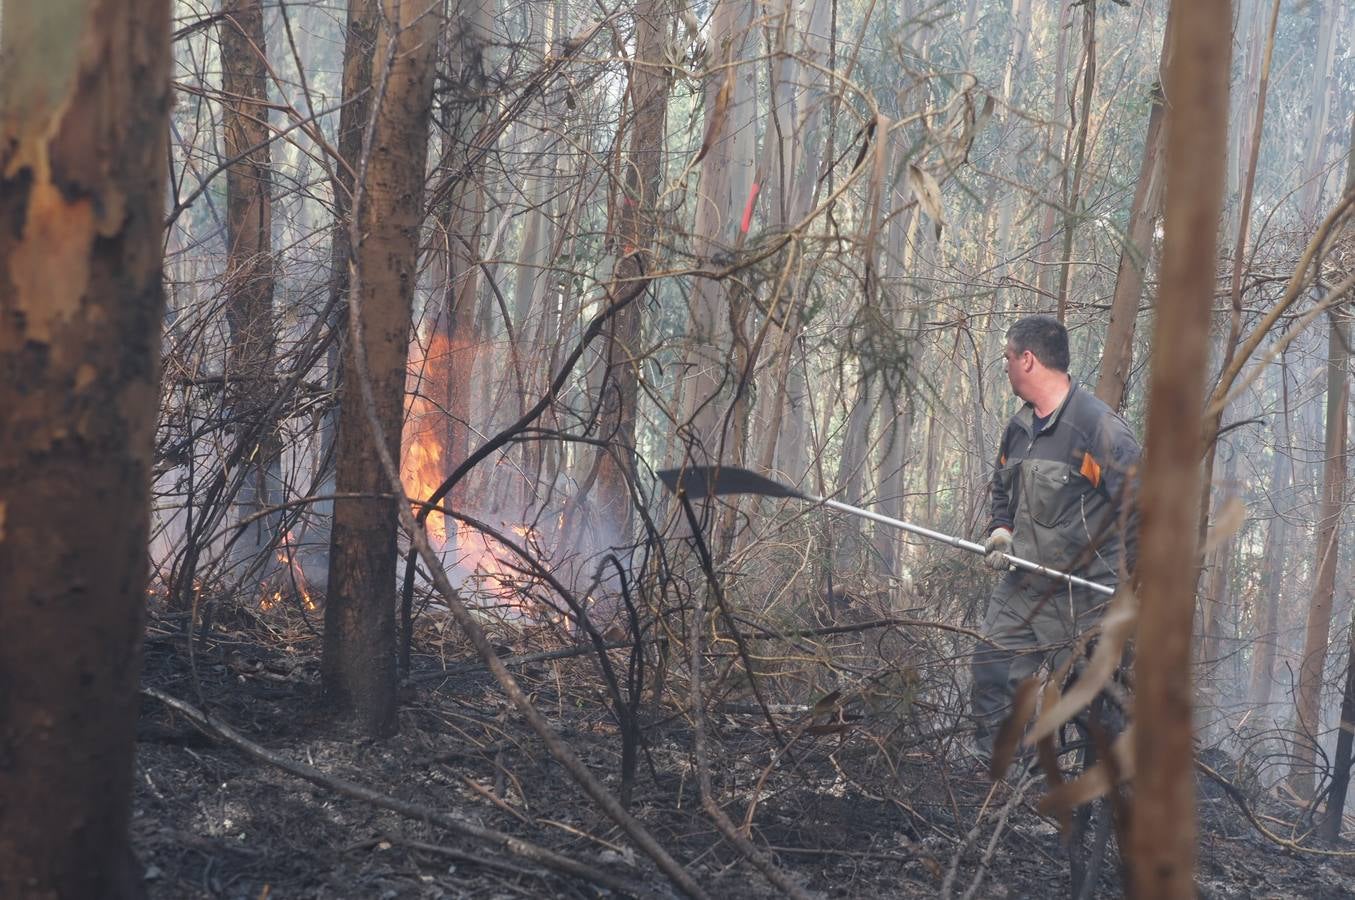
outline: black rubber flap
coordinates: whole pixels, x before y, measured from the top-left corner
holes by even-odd
[[[805,498],[802,494],[790,486],[746,469],[730,467],[695,466],[682,469],[666,469],[657,471],[658,478],[674,494],[680,489],[693,497],[701,497],[734,494],[755,494],[773,497]]]

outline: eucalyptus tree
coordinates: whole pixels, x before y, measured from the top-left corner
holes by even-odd
[[[397,499],[390,476],[398,465],[412,305],[424,208],[423,194],[440,6],[427,0],[384,0],[374,9],[377,26],[373,55],[372,112],[357,161],[350,229],[349,317],[336,452],[336,499],[331,540],[322,668],[325,696],[337,710],[354,714],[364,732],[376,737],[396,732],[396,639],[395,616]]]
[[[1197,562],[1195,541],[1181,539],[1193,533],[1198,522],[1204,429],[1180,426],[1199,420],[1204,398],[1214,271],[1200,260],[1215,260],[1226,157],[1230,35],[1216,24],[1230,19],[1230,0],[1174,0],[1171,63],[1165,75],[1169,106],[1164,260],[1157,308],[1142,491],[1142,538],[1137,581],[1142,602],[1136,659],[1135,802],[1128,842],[1134,896],[1178,899],[1195,896],[1196,824],[1194,790],[1191,656]]]
[[[0,578],[5,596],[0,608],[0,797],[0,896],[140,898],[145,887],[129,843],[138,680],[148,572],[146,563],[163,300],[161,273],[169,107],[170,3],[165,0],[61,0],[39,5],[20,0],[0,8],[0,267]]]
[[[627,94],[630,114],[623,126],[628,130],[628,149],[624,159],[615,236],[618,260],[614,277],[619,286],[651,277],[659,261],[654,242],[658,227],[658,197],[662,187],[665,162],[666,119],[671,79],[667,58],[667,35],[673,19],[670,0],[640,0],[634,9],[635,45],[629,71]],[[641,344],[644,331],[642,305],[632,303],[614,317],[603,352],[606,363],[600,398],[600,434],[610,444],[597,452],[598,513],[604,530],[629,543],[633,515],[629,484],[636,476],[636,437],[640,369],[644,355]]]
[[[226,316],[230,335],[225,385],[228,413],[234,421],[236,440],[248,444],[236,451],[246,472],[233,504],[242,531],[233,542],[234,577],[246,580],[269,576],[280,515],[267,512],[281,505],[281,439],[276,424],[265,421],[275,390],[276,325],[273,313],[272,209],[267,57],[263,7],[260,0],[227,0],[220,25],[223,109],[223,148],[226,159]]]

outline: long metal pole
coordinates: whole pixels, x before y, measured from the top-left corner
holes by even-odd
[[[836,510],[901,529],[906,532],[941,542],[957,548],[982,555],[987,554],[983,545],[867,510],[845,504],[835,500],[805,495],[806,499]],[[1108,596],[1114,595],[1114,588],[1064,572],[1056,570],[1011,554],[1002,554],[1011,565],[1020,569],[1052,578]]]

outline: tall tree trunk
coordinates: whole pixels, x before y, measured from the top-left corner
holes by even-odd
[[[1296,741],[1290,785],[1303,796],[1309,796],[1313,789],[1314,742],[1321,731],[1321,692],[1328,648],[1340,544],[1340,525],[1346,499],[1347,465],[1346,461],[1349,384],[1347,369],[1350,358],[1348,316],[1339,309],[1332,313],[1328,348],[1326,410],[1321,506],[1315,530],[1316,542],[1315,580],[1308,615],[1296,697],[1296,728],[1300,733]],[[1351,155],[1344,186],[1347,193],[1355,189],[1355,126],[1353,122],[1351,133]],[[1347,224],[1347,236],[1355,231]]]
[[[1340,725],[1334,757],[1334,767],[1329,797],[1323,819],[1319,826],[1319,834],[1328,841],[1334,843],[1339,840],[1351,774],[1353,745],[1355,745],[1355,619],[1353,617],[1347,640],[1348,654],[1340,714]]]
[[[657,226],[655,204],[662,185],[669,77],[662,63],[667,31],[671,20],[667,0],[642,0],[635,8],[636,46],[629,84],[632,114],[629,149],[624,162],[624,194],[621,203],[616,281],[622,283],[647,277],[658,263],[652,246]],[[607,365],[601,404],[601,435],[612,446],[599,451],[598,496],[597,513],[603,530],[624,543],[630,540],[633,514],[628,483],[635,476],[635,448],[643,305],[634,302],[615,316],[605,349]]]
[[[448,200],[437,212],[440,234],[449,259],[444,311],[439,320],[447,326],[448,361],[446,407],[448,411],[446,464],[448,474],[470,455],[476,367],[483,353],[482,340],[488,329],[482,326],[478,314],[481,278],[479,266],[485,229],[486,198],[479,165],[467,167],[466,156],[474,151],[472,141],[488,117],[488,54],[494,11],[494,0],[459,0],[456,14],[449,22],[448,46],[460,78],[444,104],[444,119],[452,124],[445,138],[441,168],[461,173],[450,187]],[[456,485],[447,501],[454,508],[465,508],[470,491],[470,477]],[[489,402],[479,405],[488,411]],[[491,379],[482,381],[487,389]]]
[[[747,60],[754,12],[752,0],[717,0],[710,28],[709,53],[714,65],[705,90],[706,154],[701,164],[700,191],[696,205],[695,248],[704,265],[714,267],[735,245],[742,211],[752,185],[754,92],[748,80],[752,70]],[[734,441],[738,428],[725,428],[731,419],[729,405],[738,375],[732,360],[731,311],[743,305],[727,283],[699,277],[694,281],[682,420],[690,426],[695,462],[707,463],[738,454]]]
[[[1066,317],[1076,224],[1081,216],[1082,181],[1085,171],[1086,153],[1097,61],[1096,24],[1096,0],[1087,0],[1083,5],[1083,80],[1080,99],[1081,103],[1071,188],[1064,198],[1065,214],[1063,233],[1063,247],[1060,263],[1060,272],[1055,315],[1063,323]]]
[[[1047,160],[1042,214],[1039,233],[1037,262],[1039,291],[1042,296],[1055,298],[1061,268],[1055,265],[1057,258],[1055,243],[1057,231],[1057,212],[1065,192],[1068,167],[1065,153],[1067,122],[1068,65],[1072,3],[1060,2],[1056,22],[1057,36],[1053,77],[1054,87],[1053,107],[1044,136],[1044,155]]]
[[[903,520],[905,513],[907,462],[911,443],[913,413],[911,401],[901,409],[887,409],[883,417],[882,452],[878,480],[879,511],[882,515]],[[899,552],[902,534],[899,530],[890,526],[876,525],[874,545],[880,556],[881,567],[885,574],[897,577],[902,574],[899,562]]]
[[[1203,717],[1212,723],[1220,721],[1219,709],[1223,692],[1218,669],[1224,657],[1222,649],[1223,626],[1229,607],[1229,587],[1234,554],[1233,539],[1229,537],[1220,542],[1208,556],[1206,564],[1206,588],[1200,599],[1199,679],[1196,690],[1200,708],[1211,710]],[[1236,452],[1229,457],[1216,505],[1215,519],[1230,501],[1237,499],[1236,466]]]
[[[904,519],[908,458],[911,447],[914,404],[905,378],[900,378],[887,388],[881,416],[881,454],[877,479],[879,510],[883,515],[898,519]],[[897,186],[889,193],[896,208],[887,228],[886,282],[892,288],[884,293],[891,306],[890,317],[896,334],[903,336],[915,331],[921,313],[905,301],[910,267],[924,268],[909,251],[909,240],[920,240],[921,228],[914,228],[919,218],[910,211],[897,211],[898,207],[906,203],[909,197]],[[894,528],[877,524],[874,542],[884,574],[897,577],[903,573],[899,560],[902,534]],[[901,135],[893,142],[894,163],[898,162],[905,151]],[[924,278],[927,273],[919,270],[918,275]]]
[[[1259,593],[1259,601],[1263,606],[1252,663],[1249,697],[1256,708],[1264,711],[1270,703],[1277,646],[1279,640],[1278,617],[1286,561],[1287,529],[1285,518],[1289,511],[1287,503],[1283,510],[1279,504],[1289,498],[1292,470],[1288,422],[1289,407],[1285,402],[1282,411],[1268,489],[1272,510],[1262,554],[1264,568]],[[1286,366],[1279,367],[1280,392],[1287,397]]]
[[[254,446],[240,455],[247,472],[234,504],[235,517],[244,524],[233,545],[234,576],[248,580],[267,579],[274,565],[272,550],[279,538],[280,514],[260,515],[281,503],[281,439],[276,424],[263,421],[274,397],[275,339],[273,308],[274,281],[271,248],[271,179],[267,95],[268,79],[263,11],[261,0],[226,0],[220,31],[222,76],[224,150],[227,161],[226,219],[227,231],[226,314],[230,335],[225,394],[237,440],[250,441]]]
[[[1014,133],[1024,125],[1019,114],[1023,102],[1028,74],[1029,50],[1033,13],[1031,0],[1011,0],[1011,42],[1004,71],[1001,108],[1008,111],[1006,120],[1001,126],[1010,133]],[[1015,177],[1009,160],[998,173],[1004,178],[993,179],[993,190],[1000,194],[995,206],[996,234],[993,245],[993,282],[998,285],[1009,284],[1012,256],[1013,223],[1018,219],[1019,194],[1025,193],[1013,186]],[[996,292],[999,303],[1006,299],[1006,293],[1000,286]],[[988,230],[985,222],[983,234]]]
[[[1221,371],[1227,371],[1232,363],[1239,343],[1243,318],[1241,299],[1242,258],[1250,216],[1251,191],[1255,172],[1255,162],[1259,149],[1264,109],[1265,93],[1262,89],[1258,94],[1257,118],[1253,132],[1249,160],[1249,172],[1238,218],[1230,298],[1229,329],[1223,344],[1223,357],[1220,366]],[[1208,530],[1210,502],[1218,443],[1212,436],[1218,436],[1224,410],[1220,408],[1205,424],[1206,434],[1211,436],[1205,455],[1198,527],[1199,542],[1204,543]],[[1273,9],[1270,32],[1273,36],[1275,18],[1278,14],[1278,2]],[[1263,76],[1261,88],[1265,87],[1268,70]]]
[[[169,106],[170,4],[164,0],[54,0],[45,4],[6,2],[2,9],[0,104],[0,586],[0,897],[140,898],[146,890],[129,841],[138,678],[146,596],[153,438],[157,413],[160,335],[164,304],[161,274]]]
[[[1333,73],[1338,15],[1341,4],[1333,2],[1314,4],[1311,8],[1315,17],[1313,24],[1316,39],[1312,82],[1310,92],[1310,130],[1306,143],[1306,155],[1302,172],[1304,183],[1300,193],[1300,214],[1320,219],[1319,205],[1325,177],[1323,170],[1326,163],[1325,151],[1330,117],[1331,100],[1335,93],[1333,89]]]
[[[1167,77],[1168,129],[1164,255],[1155,329],[1142,500],[1142,533],[1138,577],[1142,605],[1136,662],[1135,801],[1128,842],[1133,896],[1145,898],[1194,897],[1195,823],[1191,665],[1192,631],[1197,564],[1195,542],[1181,538],[1196,532],[1204,429],[1181,426],[1201,419],[1209,351],[1209,322],[1226,156],[1230,35],[1219,23],[1231,21],[1229,0],[1177,0],[1173,4],[1173,45]]]
[[[1352,745],[1355,738],[1355,613],[1352,613],[1352,623],[1348,633],[1348,653],[1334,766],[1333,780],[1324,819],[1320,827],[1321,835],[1333,843],[1338,839],[1349,786],[1352,763]],[[1350,136],[1350,150],[1344,187],[1346,195],[1355,189],[1355,121],[1352,121]],[[1343,482],[1346,476],[1343,461],[1340,475]],[[1343,335],[1348,338],[1350,334],[1348,326]],[[1346,342],[1342,351],[1350,346]],[[1348,382],[1345,387],[1348,395]]]
[[[335,218],[331,249],[330,298],[331,311],[328,326],[335,336],[327,352],[328,388],[337,394],[342,388],[349,276],[351,199],[354,185],[353,175],[361,152],[364,130],[371,114],[372,69],[377,17],[376,0],[351,0],[347,3],[343,65],[342,100],[338,130],[338,150],[343,164],[335,166]],[[320,473],[318,493],[324,498],[335,494],[335,458],[340,416],[339,404],[334,403],[324,412],[320,425]],[[332,536],[333,500],[321,499],[314,506],[315,517],[323,524],[318,530],[317,538]],[[314,566],[322,571],[327,586],[329,563],[327,542],[321,559]]]
[[[1315,564],[1316,575],[1308,613],[1296,695],[1296,729],[1298,733],[1293,750],[1293,762],[1289,781],[1294,790],[1304,797],[1310,796],[1313,788],[1314,745],[1321,730],[1321,694],[1328,651],[1339,547],[1339,525],[1345,498],[1346,464],[1345,458],[1348,391],[1346,339],[1342,320],[1333,319],[1329,337],[1326,434],[1321,509],[1316,525]]]
[[[371,141],[358,172],[365,175],[355,194],[363,202],[355,211],[355,233],[362,237],[352,253],[355,305],[362,322],[350,321],[337,451],[337,489],[340,494],[389,494],[393,488],[380,462],[359,377],[368,377],[374,415],[391,459],[398,461],[413,292],[416,278],[438,18],[424,0],[384,0],[375,53],[376,95]],[[354,713],[362,729],[371,736],[388,736],[398,729],[395,700],[396,655],[394,593],[396,581],[396,505],[394,500],[372,497],[336,500],[331,550],[322,665],[324,693],[338,711]],[[355,353],[361,345],[366,366],[359,366]]]
[[[847,419],[836,481],[845,502],[855,505],[863,501],[869,446],[869,427],[878,402],[876,394],[876,378],[872,375],[866,374],[859,379],[854,400]],[[851,524],[856,528],[856,519]]]
[[[786,163],[789,199],[785,204],[785,224],[798,224],[811,209],[821,185],[822,151],[825,136],[822,124],[824,106],[828,99],[825,68],[829,63],[829,46],[834,5],[831,0],[808,0],[807,23],[798,50],[800,73],[794,80],[803,86],[803,94],[796,106],[796,123],[791,142],[795,150],[792,163]],[[785,382],[778,382],[776,391],[785,393],[781,404],[774,459],[776,469],[794,479],[803,477],[809,465],[811,418],[806,394],[809,389],[808,363],[799,347],[801,322],[800,311],[810,280],[797,275],[788,286],[792,294],[786,326],[790,331],[782,345],[788,355]]]
[[[1160,87],[1154,84],[1143,156],[1129,215],[1127,231],[1119,262],[1102,357],[1095,389],[1096,395],[1114,410],[1124,406],[1127,381],[1132,365],[1133,343],[1145,276],[1151,254],[1153,233],[1160,209],[1163,179],[1163,154],[1164,136],[1162,132],[1164,113]],[[1170,40],[1164,37],[1163,68],[1167,66],[1166,50]]]
[[[522,213],[522,236],[515,265],[512,316],[516,332],[516,352],[510,356],[514,371],[511,379],[518,389],[512,406],[514,419],[528,409],[551,376],[550,356],[556,342],[550,339],[554,318],[547,299],[554,275],[547,269],[554,257],[555,229],[550,207],[559,202],[546,196],[548,184],[556,180],[558,151],[554,134],[545,127],[547,122],[556,122],[568,128],[559,111],[551,109],[554,91],[546,87],[525,110],[514,127],[521,132],[519,147],[513,148],[522,155],[515,172],[526,207]],[[530,5],[524,8],[529,21],[528,46],[545,60],[551,52],[551,41],[566,34],[563,18],[567,3]],[[522,468],[520,482],[523,511],[533,503],[539,492],[547,449],[555,442],[527,441],[517,446]]]

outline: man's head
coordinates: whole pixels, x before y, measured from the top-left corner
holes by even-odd
[[[1035,404],[1039,410],[1045,409],[1053,397],[1056,406],[1066,392],[1069,381],[1067,375],[1070,359],[1067,329],[1055,318],[1047,315],[1031,315],[1018,320],[1009,330],[1004,354],[1009,378],[1014,392],[1022,399]]]

